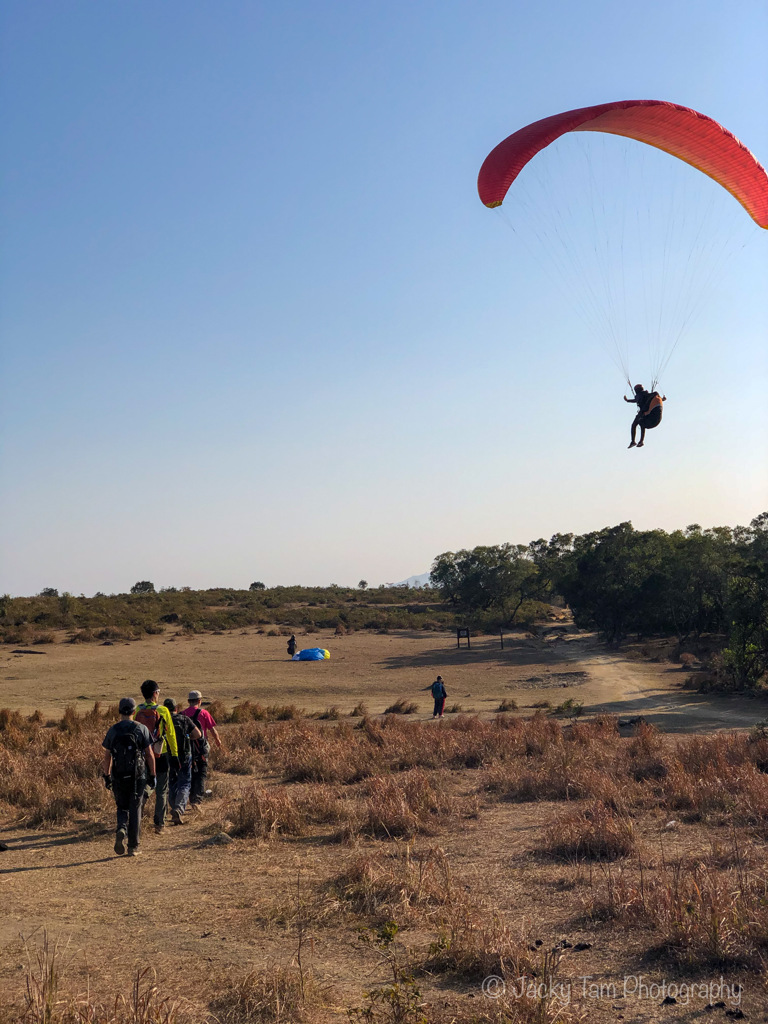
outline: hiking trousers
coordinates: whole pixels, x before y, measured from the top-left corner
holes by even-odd
[[[179,771],[171,767],[169,775],[169,802],[171,809],[183,815],[189,799],[192,780],[192,755],[181,761]]]
[[[141,822],[144,792],[144,788],[142,784],[137,794],[135,785],[132,781],[128,786],[121,786],[113,782],[113,793],[117,810],[117,830],[127,834],[127,844],[129,848],[138,847],[140,842]]]
[[[156,779],[154,821],[155,827],[164,827],[168,804],[169,778],[169,755],[166,753],[156,756]]]
[[[192,767],[192,777],[190,801],[191,804],[200,804],[204,798],[208,768],[207,758],[193,758]]]

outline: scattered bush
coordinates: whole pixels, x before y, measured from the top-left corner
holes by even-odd
[[[404,698],[400,698],[391,705],[385,709],[384,714],[403,714],[405,715],[417,713],[419,709],[417,704]]]
[[[625,816],[618,814],[609,807],[599,801],[585,810],[562,818],[548,830],[545,848],[547,853],[559,859],[572,860],[614,861],[630,855],[635,850],[635,837],[632,822]]]

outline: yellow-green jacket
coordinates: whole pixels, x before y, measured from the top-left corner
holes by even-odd
[[[178,758],[178,750],[175,730],[172,719],[171,713],[167,707],[150,702],[142,702],[137,706],[135,716],[136,718],[143,709],[157,712],[160,717],[157,733],[158,740],[162,739],[162,745],[161,754],[168,753]]]

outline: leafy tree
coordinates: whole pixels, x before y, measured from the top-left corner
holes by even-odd
[[[537,593],[538,569],[527,548],[521,545],[502,544],[495,546],[482,546],[469,550],[442,553],[434,560],[430,575],[430,583],[438,589],[444,599],[469,612],[485,611],[494,608],[513,621],[523,602]]]
[[[149,581],[141,581],[136,583],[131,587],[130,592],[132,594],[151,594],[155,593],[155,588],[153,583]]]
[[[252,583],[249,587],[249,591],[262,591],[266,589],[266,587],[264,583],[260,581],[257,581]]]
[[[358,588],[363,591],[367,589],[368,588],[368,584],[366,580],[362,579],[361,579],[358,584]]]
[[[59,595],[57,588],[46,587],[41,590],[39,596],[44,597],[58,597]]]

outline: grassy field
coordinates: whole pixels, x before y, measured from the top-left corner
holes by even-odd
[[[299,644],[330,648],[328,663],[290,663],[282,639],[248,632],[187,638],[170,634],[113,646],[47,644],[43,656],[1,651],[0,792],[0,860],[4,913],[0,919],[0,1021],[164,1024],[212,1021],[507,1022],[700,1020],[709,1005],[708,1019],[765,1019],[768,1007],[763,981],[768,947],[768,889],[764,870],[768,814],[768,739],[752,726],[763,716],[758,703],[701,697],[681,690],[682,673],[657,645],[619,655],[561,624],[550,624],[538,634],[475,641],[471,651],[458,651],[450,634],[312,634]],[[149,676],[163,683],[162,697],[201,688],[221,719],[224,750],[213,759],[212,794],[200,816],[159,836],[145,832],[139,861],[120,859],[111,852],[115,807],[100,782],[99,748],[114,702]],[[433,723],[427,687],[438,671],[445,677],[452,713]],[[419,706],[413,715],[380,714],[400,698]],[[639,714],[677,732],[668,736],[634,719]]]

